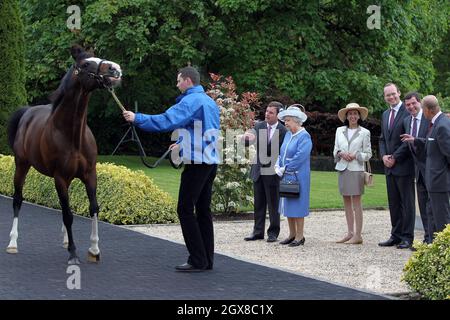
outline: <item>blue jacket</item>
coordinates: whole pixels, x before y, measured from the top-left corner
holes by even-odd
[[[207,95],[201,85],[196,85],[186,90],[185,93],[177,98],[177,103],[169,108],[165,113],[157,115],[148,115],[140,113],[136,113],[134,124],[141,129],[146,131],[155,132],[163,131],[163,132],[175,130],[176,139],[180,142],[182,158],[184,163],[200,163],[215,164],[219,163],[219,158],[218,141],[220,133],[220,112],[218,107],[214,100]]]

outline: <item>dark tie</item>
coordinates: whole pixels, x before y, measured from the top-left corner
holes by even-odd
[[[391,130],[393,126],[395,117],[395,109],[393,108],[391,108],[391,110],[389,122],[389,128],[387,129]]]
[[[271,138],[271,125],[269,125],[268,128],[268,140],[266,141],[270,142]]]
[[[429,127],[427,132],[427,136],[429,136],[431,133],[433,125],[433,124],[430,120]]]
[[[417,137],[417,118],[414,117],[413,119],[412,134],[413,137]]]

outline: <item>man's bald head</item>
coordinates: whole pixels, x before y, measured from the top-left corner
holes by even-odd
[[[424,113],[425,117],[429,120],[431,120],[440,110],[440,108],[438,100],[434,95],[428,95],[422,99],[422,106]]]
[[[424,97],[422,101],[422,106],[426,108],[430,109],[430,111],[436,111],[437,109],[437,113],[440,109],[440,105],[439,107],[438,99],[433,95],[429,95],[425,97]]]

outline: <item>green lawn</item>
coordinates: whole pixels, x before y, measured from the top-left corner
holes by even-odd
[[[337,172],[333,172],[313,171],[311,177],[311,201],[310,206],[312,209],[327,208],[343,208],[342,197],[339,193],[338,186],[338,176]],[[364,207],[387,207],[387,202],[386,183],[384,175],[374,175],[374,187],[366,188],[362,200]]]
[[[177,170],[172,168],[168,160],[162,161],[157,168],[151,169],[144,166],[138,156],[98,156],[98,162],[109,162],[118,165],[122,165],[132,170],[142,170],[147,176],[151,177],[158,186],[163,190],[169,193],[174,199],[178,199],[178,192],[180,181],[180,177],[182,169]],[[156,158],[147,157],[145,162],[152,164],[158,159]]]
[[[153,169],[148,168],[143,165],[139,157],[135,156],[98,156],[98,162],[108,162],[125,166],[132,170],[142,170],[147,176],[151,177],[160,188],[168,193],[177,200],[180,177],[182,169],[178,170],[173,169],[167,160],[163,161],[157,168]],[[311,201],[310,205],[312,209],[331,208],[343,208],[342,199],[339,193],[337,183],[337,172],[325,172],[313,171],[311,185]],[[374,175],[375,186],[371,188],[367,188],[363,197],[363,206],[367,208],[370,207],[387,207],[387,199],[385,178],[384,175]],[[148,162],[153,164],[156,158],[148,158]],[[250,210],[252,208],[245,208]]]

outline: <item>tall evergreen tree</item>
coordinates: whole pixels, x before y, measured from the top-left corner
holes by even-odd
[[[7,145],[6,129],[8,119],[12,112],[17,109],[22,105],[26,103],[25,78],[25,63],[24,52],[25,48],[24,33],[24,27],[20,15],[18,2],[15,0],[2,0],[0,3],[0,89],[0,153],[9,153],[10,151]]]

